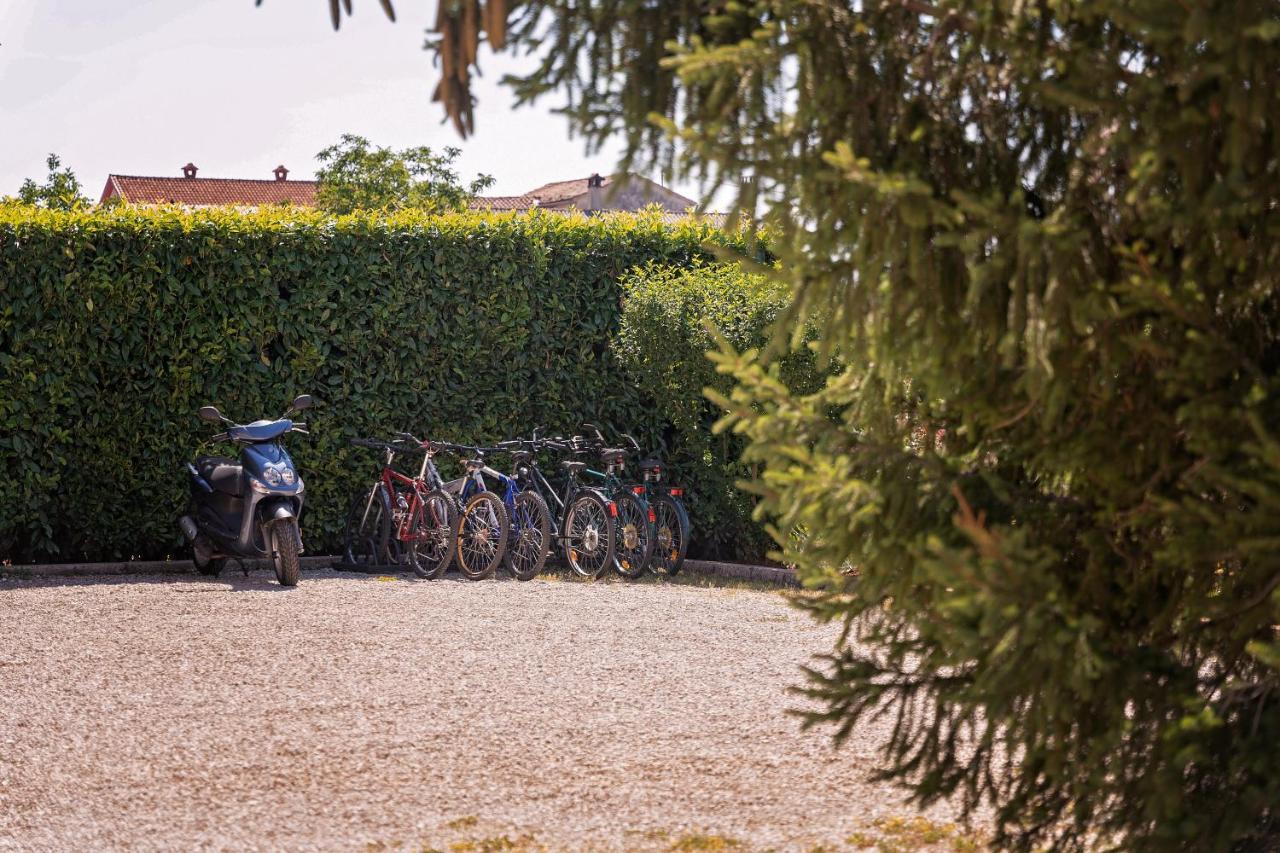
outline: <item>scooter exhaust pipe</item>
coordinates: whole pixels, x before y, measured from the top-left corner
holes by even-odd
[[[184,515],[178,521],[178,525],[182,532],[189,542],[194,543],[199,533],[194,521],[190,516]]]

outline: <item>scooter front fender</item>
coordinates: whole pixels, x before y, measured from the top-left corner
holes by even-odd
[[[295,538],[299,553],[304,552],[294,499],[286,498],[272,497],[263,499],[257,507],[257,513],[260,525],[264,533],[263,541],[269,543],[269,537],[265,534],[277,525],[290,522],[287,526]]]

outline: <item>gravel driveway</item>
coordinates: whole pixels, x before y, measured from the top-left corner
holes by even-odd
[[[282,590],[262,574],[208,580],[190,576],[0,582],[0,849],[542,849],[720,849],[735,840],[745,849],[808,850],[821,843],[838,845],[880,817],[915,814],[894,788],[869,782],[883,731],[867,730],[836,754],[825,733],[805,732],[785,712],[799,701],[785,689],[802,681],[797,667],[833,642],[834,628],[815,626],[774,591],[539,578],[531,583],[391,580],[325,571],[306,574],[297,590]]]

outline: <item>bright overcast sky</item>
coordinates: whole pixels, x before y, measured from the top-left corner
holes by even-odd
[[[519,194],[547,182],[610,172],[618,159],[616,146],[588,160],[580,139],[569,140],[565,120],[550,113],[555,100],[514,111],[510,93],[495,82],[517,62],[507,55],[496,58],[482,50],[475,137],[462,143],[430,98],[437,74],[422,46],[426,27],[434,20],[435,2],[396,0],[397,23],[387,21],[375,0],[355,0],[355,14],[335,34],[323,0],[235,0],[0,0],[0,195],[14,194],[25,177],[44,178],[46,154],[56,151],[96,202],[110,173],[180,176],[183,163],[195,162],[202,177],[271,177],[271,169],[282,162],[295,178],[312,178],[316,153],[347,131],[391,147],[456,145],[462,149],[460,174],[467,179],[481,171],[497,178],[491,194]],[[696,199],[695,186],[676,187]]]

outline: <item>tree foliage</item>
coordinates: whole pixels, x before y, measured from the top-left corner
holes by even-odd
[[[747,460],[764,466],[756,488],[783,544],[794,525],[816,532],[790,555],[820,594],[809,608],[849,627],[841,646],[812,672],[811,692],[840,736],[879,713],[895,723],[883,775],[907,782],[922,801],[953,794],[996,803],[1001,845],[1080,847],[1102,838],[1146,849],[1275,849],[1280,837],[1280,414],[1278,286],[1280,218],[1280,7],[1268,0],[1034,2],[722,0],[532,0],[518,6],[506,40],[539,53],[541,66],[513,83],[518,100],[565,94],[564,114],[591,145],[622,133],[630,161],[674,160],[677,175],[738,188],[741,209],[764,212],[796,296],[778,347],[808,318],[820,324],[822,351],[848,366],[820,392],[807,394],[765,374],[765,356],[721,354],[720,368],[737,378],[724,426],[748,438]],[[833,569],[847,562],[859,568],[855,584]]]
[[[410,208],[433,212],[461,211],[466,208],[468,200],[494,183],[492,176],[479,175],[464,188],[452,164],[461,153],[457,147],[446,147],[440,154],[425,146],[396,151],[386,147],[374,147],[366,138],[345,133],[339,142],[318,152],[316,206],[333,214],[345,214],[360,210],[398,210]]]
[[[33,179],[27,178],[20,187],[17,198],[22,203],[57,210],[75,210],[89,205],[91,201],[83,195],[82,187],[78,179],[70,168],[62,169],[60,159],[57,154],[50,153],[46,161],[48,174],[43,184],[37,184]]]

